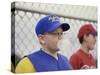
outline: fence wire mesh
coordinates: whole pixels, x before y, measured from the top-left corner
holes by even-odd
[[[77,34],[80,27],[85,23],[92,23],[96,29],[97,27],[97,8],[93,6],[82,6],[74,5],[58,4],[52,4],[36,3],[20,2],[14,2],[16,3],[12,3],[12,11],[11,15],[16,18],[14,22],[12,18],[12,21],[15,23],[12,23],[12,27],[14,24],[15,28],[15,32],[11,34],[15,34],[11,37],[15,37],[15,42],[14,46],[16,55],[17,55],[21,58],[33,52],[37,51],[40,47],[37,37],[35,33],[35,28],[36,24],[40,18],[41,18],[51,13],[54,14],[58,15],[60,17],[61,21],[62,21],[66,22],[70,24],[70,30],[66,32],[65,31],[66,35],[64,35],[64,45],[60,46],[62,47],[61,53],[68,57],[68,59],[71,55],[72,54],[78,49],[80,45],[78,40],[77,38]],[[93,52],[94,57],[98,56],[97,55],[97,43],[95,49]],[[13,9],[14,7],[14,11]]]

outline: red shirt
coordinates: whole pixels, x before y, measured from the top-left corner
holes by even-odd
[[[70,62],[74,70],[75,69],[85,69],[96,68],[96,62],[92,55],[93,54],[88,54],[83,51],[81,49],[79,50],[70,57]]]

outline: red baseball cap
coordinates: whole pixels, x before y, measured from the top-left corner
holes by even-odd
[[[81,38],[82,37],[86,34],[92,33],[97,34],[97,32],[95,28],[94,28],[92,24],[88,23],[90,24],[85,24],[81,27],[77,36],[79,37],[77,38]]]

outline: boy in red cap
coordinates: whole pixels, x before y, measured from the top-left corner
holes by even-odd
[[[96,62],[92,55],[91,53],[90,55],[90,51],[93,50],[94,47],[96,42],[97,31],[93,28],[92,24],[86,24],[82,26],[79,31],[78,36],[79,41],[81,45],[80,49],[70,57],[70,62],[74,70],[75,69],[89,69],[96,68]]]

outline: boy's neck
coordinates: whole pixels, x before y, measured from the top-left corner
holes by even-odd
[[[89,50],[87,46],[86,45],[82,45],[81,47],[82,51],[83,51],[87,54],[89,54]]]
[[[43,47],[42,50],[46,53],[52,56],[58,60],[58,56],[56,55],[59,53],[55,52],[52,52],[46,48]]]

